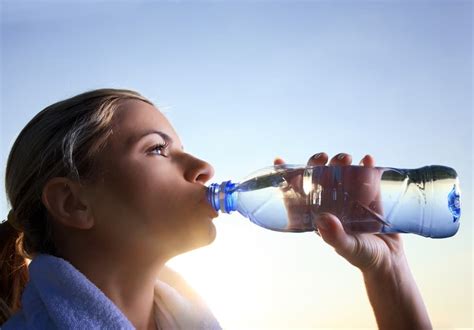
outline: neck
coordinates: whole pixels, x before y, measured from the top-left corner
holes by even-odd
[[[163,267],[166,260],[162,259],[146,260],[143,255],[136,252],[124,251],[114,251],[88,247],[87,249],[75,249],[72,254],[67,251],[63,251],[62,256],[72,264],[103,292],[122,312],[133,325],[138,329],[156,329],[154,311],[154,287],[158,274]]]

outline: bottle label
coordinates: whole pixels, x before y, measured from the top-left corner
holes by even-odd
[[[454,184],[452,189],[448,196],[448,206],[450,211],[453,216],[453,223],[457,221],[460,217],[460,194],[457,188],[456,184]]]

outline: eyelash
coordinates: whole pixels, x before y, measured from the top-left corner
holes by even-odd
[[[152,147],[149,151],[150,153],[154,153],[153,151],[157,150],[158,149],[160,150],[160,154],[158,155],[164,156],[163,151],[164,149],[165,151],[168,146],[168,143],[166,142],[158,144],[157,144]]]

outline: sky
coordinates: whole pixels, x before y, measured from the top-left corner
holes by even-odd
[[[436,164],[454,167],[460,177],[462,211],[460,231],[452,238],[435,240],[409,234],[403,235],[406,254],[435,328],[473,328],[473,278],[472,171],[473,165],[472,106],[472,1],[166,1],[22,1],[2,0],[1,5],[1,52],[0,171],[2,187],[8,153],[18,133],[35,114],[48,105],[87,90],[104,87],[135,89],[153,101],[170,120],[188,152],[211,163],[216,171],[212,182],[235,181],[260,168],[271,165],[277,155],[292,164],[304,164],[313,153],[324,151],[333,156],[341,151],[353,155],[355,164],[366,154],[373,155],[378,166],[413,168]],[[253,224],[237,213],[216,218],[217,238],[212,245],[175,258],[168,263],[181,273],[204,298],[225,328],[371,328],[376,326],[360,272],[340,257],[314,233],[293,234],[268,231]],[[3,188],[0,192],[0,215],[7,215],[9,208]]]

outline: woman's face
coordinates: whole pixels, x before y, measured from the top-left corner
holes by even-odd
[[[126,249],[127,252],[153,254],[159,253],[168,257],[211,243],[215,237],[215,228],[211,220],[218,215],[206,201],[206,188],[204,184],[213,176],[213,169],[211,165],[185,152],[179,138],[173,128],[163,114],[150,104],[137,100],[126,100],[113,116],[113,132],[106,147],[98,158],[103,173],[100,179],[90,187],[93,214],[96,221],[95,231],[109,248]]]

